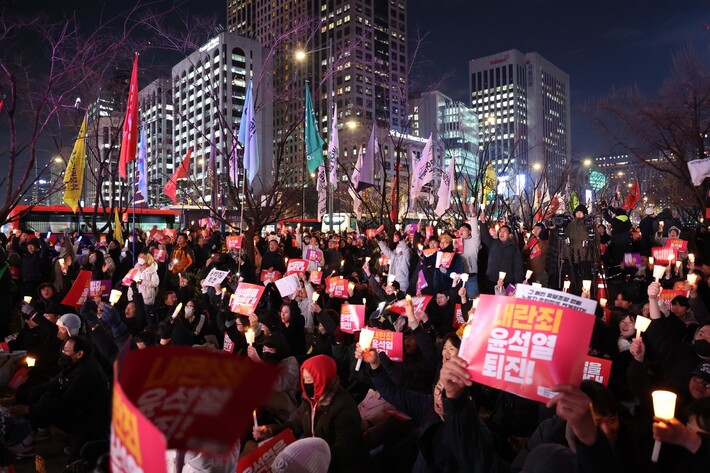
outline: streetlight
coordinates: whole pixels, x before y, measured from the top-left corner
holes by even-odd
[[[534,163],[533,162],[532,168],[533,170],[538,171],[542,169],[542,165],[538,162]]]
[[[585,158],[582,163],[584,167],[591,167],[592,163],[592,160],[589,158]]]

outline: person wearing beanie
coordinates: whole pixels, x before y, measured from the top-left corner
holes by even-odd
[[[311,437],[298,440],[288,446],[276,456],[271,466],[272,473],[327,473],[331,458],[330,450],[328,444],[324,440],[317,437]]]
[[[603,207],[602,213],[603,217],[611,226],[611,241],[607,248],[604,256],[608,267],[617,266],[622,262],[624,253],[630,252],[630,246],[632,242],[632,238],[630,232],[632,227],[630,218],[625,210],[621,208],[611,207]]]
[[[325,355],[317,355],[305,361],[301,367],[301,379],[302,401],[294,419],[288,423],[263,425],[253,428],[254,439],[259,441],[277,434],[286,428],[291,428],[297,437],[318,437],[326,441],[330,448],[331,456],[330,468],[334,471],[360,473],[371,468],[369,455],[365,447],[364,437],[361,428],[361,418],[356,403],[344,388],[340,386],[335,360]]]

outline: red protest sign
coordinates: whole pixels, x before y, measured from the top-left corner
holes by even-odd
[[[379,235],[385,229],[384,224],[383,224],[375,230],[375,235]]]
[[[333,291],[332,296],[336,298],[348,299],[350,296],[348,289],[348,286],[350,282],[349,280],[338,278],[335,283]]]
[[[196,350],[189,347],[168,347],[132,351],[126,355],[118,378],[127,398],[165,436],[167,448],[203,451],[210,455],[219,454],[229,450],[236,444],[241,434],[251,423],[253,410],[269,398],[279,371],[277,366],[255,363],[248,359],[230,356],[222,352]]]
[[[264,282],[265,284],[268,282],[273,282],[281,278],[282,277],[281,272],[273,270],[275,271],[262,270],[260,274],[260,281]]]
[[[551,304],[504,296],[481,295],[473,322],[466,330],[459,353],[460,357],[467,361],[469,373],[474,381],[537,401],[546,402],[556,394],[549,388],[559,384],[579,385],[594,322],[594,316]]]
[[[366,229],[366,233],[365,234],[368,239],[374,238],[376,235],[376,230],[372,229]]]
[[[342,332],[349,333],[353,333],[362,329],[365,323],[365,305],[343,304],[341,306],[340,328]]]
[[[237,471],[245,473],[270,472],[272,463],[277,455],[289,445],[295,441],[295,437],[290,429],[286,429],[279,434],[264,442],[257,448],[239,459],[237,467]]]
[[[168,228],[163,229],[163,234],[168,238],[174,242],[177,237],[177,230]]]
[[[454,242],[454,248],[456,253],[461,254],[465,253],[464,252],[464,248],[463,239],[461,238],[455,238],[453,244]]]
[[[461,304],[455,304],[454,316],[453,317],[452,324],[453,328],[457,329],[466,322],[466,320],[463,313]]]
[[[322,258],[323,256],[322,251],[315,249],[311,248],[307,248],[305,254],[305,259],[314,263],[319,264],[322,262]]]
[[[424,311],[432,298],[432,296],[415,296],[411,298],[413,305],[415,313],[420,311]],[[392,312],[401,315],[405,313],[405,308],[406,300],[399,300],[390,306],[389,309]]]
[[[241,249],[243,240],[243,235],[239,235],[237,236],[227,236],[226,239],[226,247],[228,251],[234,250]]]
[[[326,292],[331,295],[334,294],[336,286],[338,283],[338,281],[343,280],[339,277],[329,277],[325,279]]]
[[[237,287],[230,299],[230,311],[237,313],[247,315],[255,310],[258,303],[266,287],[242,282]]]
[[[110,280],[91,280],[89,286],[88,297],[98,297],[107,296],[111,293],[112,281]]]
[[[676,251],[670,247],[652,247],[652,253],[654,260],[654,264],[659,265],[667,265],[673,260],[677,259]]]
[[[416,285],[416,291],[418,292],[427,287],[428,287],[428,284],[422,270],[421,269],[418,273]]]
[[[131,268],[126,275],[122,280],[122,285],[125,286],[130,286],[134,280],[135,280],[139,273],[139,270],[136,268]]]
[[[587,356],[584,363],[582,379],[595,381],[601,383],[606,386],[608,386],[610,375],[611,375],[612,361],[608,359],[594,357],[592,356]]]
[[[676,255],[680,252],[687,252],[688,241],[683,240],[679,239],[674,239],[668,238],[665,243],[665,247],[673,249]]]
[[[403,336],[402,332],[395,332],[387,330],[373,329],[374,335],[371,343],[371,347],[379,352],[384,352],[392,361],[399,362],[403,362],[404,357],[403,342]]]
[[[431,238],[434,234],[434,230],[432,226],[426,226],[425,231],[426,238],[427,240]]]
[[[681,290],[676,290],[662,289],[658,297],[659,300],[670,302],[677,296],[686,296],[688,292]]]
[[[439,251],[437,254],[436,266],[437,268],[442,267],[448,269],[453,259],[455,253]]]
[[[423,253],[425,257],[428,257],[436,253],[437,253],[438,249],[434,248],[426,248],[422,250],[422,254]]]
[[[223,351],[230,353],[233,353],[235,346],[234,342],[231,339],[227,333],[226,331],[224,334],[223,349]]]
[[[165,439],[161,433],[135,406],[127,397],[119,382],[114,382],[113,397],[110,454],[111,472],[122,473],[160,471],[166,471],[165,453],[167,449]]]
[[[153,257],[156,262],[165,262],[167,258],[167,251],[163,249],[155,248],[151,249],[151,253]]]
[[[91,280],[91,271],[85,270],[81,270],[68,293],[60,303],[67,306],[81,307],[85,301],[88,294],[89,287]]]
[[[317,285],[321,284],[322,280],[322,275],[323,275],[322,271],[314,271],[310,273],[309,278],[309,282]]]
[[[309,265],[309,261],[302,259],[292,259],[288,261],[287,270],[285,276],[288,276],[292,274],[296,274],[300,275],[305,273]]]

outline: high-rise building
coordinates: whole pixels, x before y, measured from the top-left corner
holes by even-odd
[[[218,198],[227,176],[227,161],[233,149],[233,139],[237,132],[245,100],[248,81],[253,79],[255,88],[260,77],[265,90],[271,90],[270,70],[263,70],[267,51],[257,42],[232,33],[223,32],[172,68],[172,88],[174,125],[172,139],[173,167],[167,170],[170,175],[187,155],[188,149],[192,148],[190,179],[179,186],[178,198],[201,204],[210,201],[213,194]],[[258,194],[269,187],[273,176],[272,108],[267,105],[256,110],[256,127],[258,131],[260,168],[252,184],[254,193]],[[208,179],[211,144],[215,144],[216,180]]]
[[[492,161],[498,174],[511,177],[527,173],[528,166],[540,166],[545,167],[548,181],[559,179],[571,156],[571,104],[569,75],[537,53],[526,54],[514,49],[469,61],[471,104],[480,121],[479,147],[486,157]]]
[[[155,80],[147,86],[139,91],[139,105],[140,125],[145,127],[146,145],[146,163],[148,194],[146,198],[148,206],[154,206],[161,203],[162,190],[169,177],[174,165],[173,146],[173,111],[172,84],[170,79],[161,78]]]
[[[274,140],[283,143],[283,162],[297,166],[304,158],[302,126],[293,127],[303,119],[303,93],[305,80],[309,78],[322,135],[327,139],[331,106],[337,103],[339,125],[349,122],[357,123],[357,130],[340,135],[341,150],[350,150],[348,154],[341,154],[341,159],[351,163],[356,159],[351,150],[365,143],[375,122],[381,129],[406,131],[407,70],[408,64],[406,35],[407,27],[407,0],[380,1],[376,0],[227,0],[228,30],[253,38],[274,49]],[[289,185],[302,185],[301,173],[294,172],[283,180]],[[294,57],[297,50],[305,52],[304,61],[299,64]],[[314,185],[314,180],[308,178],[305,185]]]

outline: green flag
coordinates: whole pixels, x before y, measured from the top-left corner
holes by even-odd
[[[576,208],[576,207],[580,205],[580,201],[576,192],[577,191],[572,191],[569,202],[569,210],[572,214]]]
[[[306,103],[305,116],[305,142],[307,161],[307,168],[310,173],[314,173],[320,165],[324,164],[323,153],[322,149],[324,144],[324,140],[320,136],[318,132],[318,128],[316,119],[312,104],[310,91],[307,82],[305,99]]]

